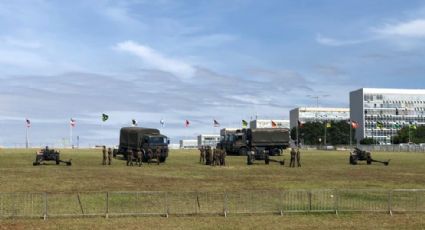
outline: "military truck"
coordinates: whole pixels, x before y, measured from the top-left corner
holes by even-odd
[[[118,155],[123,155],[124,158],[127,159],[127,152],[134,149],[139,150],[143,149],[145,153],[147,153],[149,148],[156,154],[156,150],[159,146],[160,151],[159,162],[165,162],[168,155],[168,149],[169,139],[164,135],[162,135],[158,129],[137,127],[123,127],[120,131],[120,141],[118,149],[113,151],[113,156],[115,157]],[[142,160],[146,163],[148,160],[148,156],[145,154]]]
[[[281,155],[283,150],[290,146],[290,140],[289,129],[285,128],[259,128],[255,129],[247,128],[245,129],[230,130],[222,133],[226,134],[221,136],[221,143],[220,143],[229,155],[237,155],[246,156],[248,151],[252,148],[254,148],[258,151],[264,150],[273,156],[276,155]]]

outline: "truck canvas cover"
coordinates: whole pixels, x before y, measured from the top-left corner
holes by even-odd
[[[252,135],[251,136],[252,143],[259,143],[266,144],[270,143],[271,145],[279,143],[284,144],[289,142],[289,130],[285,128],[262,128],[260,129],[250,129],[248,135]]]
[[[137,148],[139,147],[141,142],[144,135],[159,135],[160,131],[157,129],[146,128],[138,127],[125,127],[120,129],[120,145],[122,145],[129,148]]]

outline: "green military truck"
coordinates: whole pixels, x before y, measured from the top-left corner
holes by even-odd
[[[227,130],[223,129],[221,132],[221,140],[220,145],[226,150],[227,154],[232,155],[237,155],[246,156],[248,151],[253,147],[256,151],[260,151],[264,150],[270,154],[268,155],[281,155],[283,150],[290,146],[290,138],[289,129],[285,128],[258,128],[254,129],[248,128],[246,129]]]
[[[120,131],[120,139],[119,148],[113,152],[114,158],[117,155],[122,155],[127,159],[127,152],[134,149],[139,150],[143,149],[146,154],[150,148],[156,155],[156,152],[159,146],[160,152],[159,161],[164,163],[168,155],[168,148],[169,140],[166,135],[162,135],[158,129],[137,127],[123,127]],[[146,155],[141,159],[145,162],[149,160]]]

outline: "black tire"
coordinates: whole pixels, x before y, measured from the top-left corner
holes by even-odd
[[[275,148],[270,151],[270,155],[275,156],[281,156],[282,155],[282,151],[280,149],[276,148]]]
[[[239,149],[239,155],[242,156],[246,156],[247,154],[247,149],[243,147]]]
[[[349,163],[352,165],[357,165],[357,160],[355,156],[351,155],[350,155],[349,159]]]
[[[159,162],[162,163],[166,161],[166,157],[165,156],[161,156],[159,159]]]

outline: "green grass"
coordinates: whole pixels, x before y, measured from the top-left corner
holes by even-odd
[[[354,166],[348,165],[348,152],[338,151],[302,151],[302,168],[289,168],[288,154],[283,155],[287,163],[283,166],[272,163],[268,166],[261,162],[251,166],[246,166],[246,157],[228,156],[226,160],[228,166],[220,167],[212,167],[199,164],[198,152],[193,150],[172,150],[165,164],[145,164],[141,167],[127,167],[124,160],[114,160],[112,166],[103,166],[101,149],[61,150],[63,160],[72,158],[73,166],[55,165],[32,166],[35,156],[35,150],[13,149],[0,149],[0,192],[48,192],[57,197],[49,204],[60,214],[62,208],[70,208],[80,213],[80,206],[70,207],[61,207],[60,203],[53,202],[70,198],[56,193],[71,193],[82,192],[81,199],[84,204],[103,202],[104,196],[84,196],[84,192],[129,191],[206,192],[217,195],[220,201],[212,206],[214,210],[221,205],[221,194],[225,191],[230,191],[264,190],[270,192],[285,189],[374,189],[425,189],[425,153],[387,153],[381,152],[373,153],[373,157],[380,160],[391,159],[389,167],[380,164],[368,165],[364,163]],[[100,218],[71,218],[50,219],[46,222],[35,219],[0,220],[0,228],[79,228],[121,228],[125,226],[135,227],[142,222],[146,227],[179,228],[254,228],[267,226],[267,228],[280,228],[284,226],[295,228],[309,228],[313,226],[336,228],[350,228],[375,226],[375,228],[424,228],[423,214],[398,214],[393,217],[382,214],[377,215],[367,214],[346,214],[337,218],[333,214],[319,215],[306,215],[301,214],[281,217],[271,215],[259,216],[232,216],[225,218],[217,216],[203,217],[173,217],[168,219],[159,217],[123,218],[112,218],[108,220]],[[116,196],[113,200],[119,203],[125,202],[134,203],[130,198]],[[362,194],[352,194],[348,192],[345,196],[355,199],[366,199]],[[376,198],[378,202],[386,197],[378,194]],[[238,198],[236,197],[229,205],[237,205]],[[185,202],[176,200],[175,209],[178,213],[179,202]],[[126,207],[129,211],[138,210],[136,207]],[[118,209],[120,204],[110,204]],[[412,199],[400,197],[400,201]],[[333,203],[327,198],[330,208]],[[92,209],[94,213],[102,210]],[[137,202],[146,202],[142,199]]]

